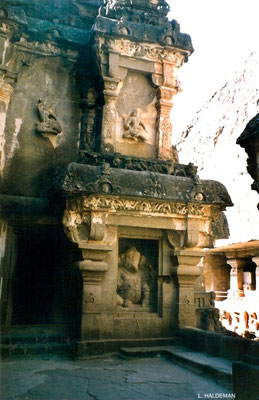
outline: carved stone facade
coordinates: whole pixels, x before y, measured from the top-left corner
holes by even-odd
[[[110,340],[117,347],[122,341],[172,337],[179,328],[197,325],[196,311],[199,307],[194,285],[201,272],[202,248],[212,248],[218,233],[216,228],[224,209],[233,204],[224,186],[218,182],[199,179],[196,166],[179,164],[177,153],[171,142],[172,128],[170,117],[173,96],[179,91],[178,71],[193,51],[189,36],[180,32],[179,23],[167,19],[168,5],[164,0],[152,1],[106,0],[100,3],[77,1],[67,7],[64,1],[55,2],[57,9],[50,14],[49,5],[43,4],[43,11],[25,0],[23,7],[13,6],[11,0],[4,0],[4,17],[0,17],[0,77],[0,110],[3,150],[1,154],[2,180],[1,210],[3,238],[3,290],[5,302],[1,306],[4,327],[9,329],[12,324],[37,324],[41,317],[45,324],[62,326],[76,345],[78,353],[82,356]],[[35,289],[27,298],[26,281]],[[13,289],[7,278],[17,273]],[[203,291],[198,298],[208,299]]]

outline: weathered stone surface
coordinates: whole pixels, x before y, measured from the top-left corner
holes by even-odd
[[[89,31],[98,13],[98,9],[99,5],[97,1],[86,1],[69,2],[65,0],[57,1],[32,1],[34,2],[26,1],[18,2],[14,5],[12,0],[5,0],[1,2],[1,8],[4,18],[19,24],[19,29],[34,37],[34,39],[43,41],[47,39],[58,40],[64,42],[72,43],[78,45],[85,44],[89,38]]]
[[[46,197],[50,192],[55,168],[64,166],[76,158],[77,137],[74,133],[74,128],[79,122],[79,111],[75,104],[77,97],[77,91],[73,84],[73,78],[71,74],[71,67],[67,67],[61,59],[39,58],[21,71],[6,117],[4,150],[2,156],[4,166],[2,192],[15,195]],[[54,142],[35,131],[35,125],[40,123],[37,111],[37,104],[39,99],[43,99],[54,111],[62,126],[62,131],[55,138]],[[19,179],[17,179],[17,171],[19,171]]]

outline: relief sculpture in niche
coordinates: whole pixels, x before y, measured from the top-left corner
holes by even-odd
[[[153,267],[146,257],[139,252],[134,246],[128,248],[119,256],[119,262],[117,288],[117,305],[132,309],[135,306],[149,307],[152,305],[155,282],[155,273]]]
[[[36,123],[36,127],[35,129],[37,133],[44,134],[50,134],[57,135],[62,132],[62,128],[56,117],[51,109],[47,107],[41,99],[39,99],[37,104],[37,108],[40,121],[39,123]]]
[[[124,131],[123,138],[128,139],[135,141],[146,141],[148,137],[148,135],[145,124],[144,124],[138,116],[138,110],[135,110],[130,113],[130,115],[126,120],[125,118],[124,127]]]

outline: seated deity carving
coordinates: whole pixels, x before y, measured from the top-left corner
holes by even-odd
[[[147,307],[150,306],[150,292],[151,292],[154,280],[154,274],[151,266],[148,262],[145,256],[141,255],[135,247],[130,247],[121,254],[119,261],[117,288],[117,304],[127,308],[131,308],[135,305],[139,305],[143,307]]]
[[[46,107],[45,103],[40,99],[39,99],[37,104],[37,108],[40,121],[40,122],[36,124],[36,132],[43,134],[43,133],[48,134],[58,135],[62,130],[62,128],[56,117],[51,109]]]
[[[138,112],[139,111],[136,110],[132,111],[129,117],[125,120],[124,127],[125,131],[123,135],[123,138],[128,139],[135,141],[146,141],[148,137],[148,135],[145,124],[144,124],[138,116]]]

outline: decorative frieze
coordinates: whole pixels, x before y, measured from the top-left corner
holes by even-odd
[[[97,196],[89,197],[83,196],[82,204],[82,208],[84,211],[107,210],[111,212],[118,211],[134,212],[138,212],[146,214],[162,215],[185,215],[189,214],[194,215],[203,216],[207,215],[206,208],[204,205],[174,203],[170,202],[165,202],[142,200],[135,200],[125,199],[117,197],[105,197]]]

